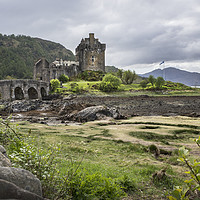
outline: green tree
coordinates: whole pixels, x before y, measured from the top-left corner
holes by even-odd
[[[100,90],[104,91],[105,92],[110,92],[116,90],[117,90],[121,83],[121,80],[117,77],[111,74],[106,74],[103,79],[101,83],[100,84]]]
[[[52,91],[55,92],[56,90],[60,85],[60,81],[57,79],[52,79],[50,82]]]
[[[156,81],[156,80],[153,75],[150,75],[148,78],[148,82],[151,83],[152,86],[154,86],[154,85]]]
[[[58,78],[60,82],[65,83],[69,81],[69,77],[66,75],[62,74],[62,76],[61,74],[59,78]]]
[[[140,86],[143,88],[146,88],[148,83],[148,80],[144,79],[146,80],[144,80],[140,82]]]
[[[137,77],[135,72],[133,70],[133,72],[129,70],[123,72],[122,79],[123,83],[128,84],[132,84],[133,82],[136,78]]]
[[[121,80],[122,79],[123,71],[122,69],[118,69],[117,74],[117,78],[118,76]]]
[[[165,79],[164,81],[163,77],[157,77],[156,82],[155,80],[155,84],[156,88],[161,89],[164,84],[165,84]]]

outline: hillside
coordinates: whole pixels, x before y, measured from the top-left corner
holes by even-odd
[[[18,35],[20,36],[11,35],[9,36],[0,34],[0,79],[3,79],[9,76],[16,78],[32,78],[33,68],[36,61],[42,57],[44,57],[50,62],[54,61],[57,57],[61,58],[65,60],[74,60],[75,58],[72,52],[61,45],[61,44],[41,39],[37,38],[33,38],[28,36]]]
[[[149,77],[149,75],[153,75],[156,79],[159,76],[163,77],[165,80],[169,81],[182,83],[189,86],[199,86],[200,84],[200,73],[194,72],[190,72],[186,71],[171,67],[161,70],[162,69],[157,69],[153,71],[148,73],[142,74],[139,76],[145,77]]]
[[[105,69],[106,73],[112,73],[112,72],[116,73],[119,69],[114,66],[105,66]]]

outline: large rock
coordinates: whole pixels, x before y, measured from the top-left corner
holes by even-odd
[[[11,163],[7,156],[5,148],[1,145],[0,146],[0,167],[11,167]]]
[[[38,196],[38,195],[23,189],[19,187],[12,183],[5,180],[0,179],[0,199],[10,199],[15,200],[13,199],[20,200],[42,200],[44,199],[40,196]]]
[[[11,163],[9,159],[3,154],[0,152],[0,167],[11,167]]]
[[[0,167],[0,179],[7,181],[14,184],[18,187],[25,190],[29,191],[29,192],[37,194],[38,196],[42,196],[42,193],[41,184],[39,180],[33,174],[26,170],[18,168],[6,167]]]
[[[105,106],[90,106],[92,107],[88,107],[82,110],[77,113],[69,115],[67,117],[68,120],[72,120],[80,122],[94,121],[95,120],[104,119],[106,117],[111,117],[115,119],[125,118],[119,113],[119,111],[117,109],[113,108],[109,108]]]

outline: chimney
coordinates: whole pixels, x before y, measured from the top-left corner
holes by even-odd
[[[94,33],[89,33],[89,37],[90,45],[93,46],[94,44]]]

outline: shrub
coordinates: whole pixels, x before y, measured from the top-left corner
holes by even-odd
[[[117,77],[111,74],[106,74],[103,79],[101,83],[100,84],[100,90],[104,91],[105,92],[110,92],[116,90],[117,90],[121,83],[121,80]]]
[[[79,93],[83,92],[83,88],[82,88],[76,83],[72,83],[70,84],[71,90],[73,93]]]
[[[50,82],[52,91],[55,92],[56,90],[60,85],[60,81],[57,79],[52,79]]]
[[[122,75],[122,79],[123,83],[128,84],[132,84],[135,79],[136,79],[136,75],[134,71],[132,72],[129,70],[125,71],[124,71]]]
[[[184,163],[189,171],[184,172],[190,175],[190,178],[191,179],[183,181],[188,185],[182,187],[178,186],[174,189],[171,196],[168,196],[169,200],[188,200],[190,199],[190,195],[193,196],[191,199],[200,199],[197,197],[196,196],[197,193],[197,196],[200,190],[200,163],[199,159],[194,159],[189,155],[189,151],[184,147],[181,147],[179,150],[179,157],[178,161]],[[194,140],[199,148],[200,148],[200,135],[199,138]]]
[[[63,74],[58,78],[60,82],[65,83],[69,81],[69,77],[66,75]]]
[[[148,80],[144,79],[146,80],[144,80],[140,82],[140,86],[143,88],[146,88],[148,83]]]
[[[79,75],[80,80],[81,79],[87,81],[101,81],[105,73],[101,71],[95,71],[87,70],[83,72]]]
[[[157,77],[156,82],[155,81],[156,88],[161,89],[165,83],[165,79],[164,81],[163,77]]]
[[[153,75],[150,75],[148,78],[148,82],[151,83],[152,86],[154,86],[154,85],[156,81],[156,80]]]

